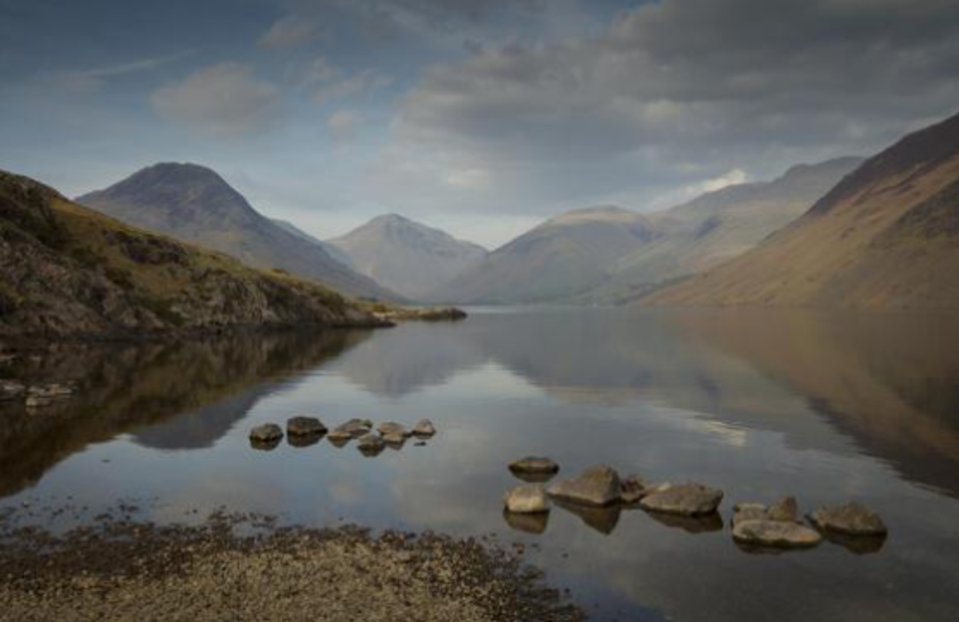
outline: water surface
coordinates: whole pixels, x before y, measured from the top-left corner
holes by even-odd
[[[959,320],[933,316],[847,315],[775,312],[675,312],[571,309],[479,310],[458,324],[411,324],[376,332],[236,336],[183,343],[68,348],[9,364],[4,376],[77,381],[79,393],[72,401],[33,413],[7,403],[0,413],[0,505],[55,529],[90,519],[118,502],[135,500],[152,521],[188,521],[219,506],[278,514],[289,522],[322,526],[345,522],[467,535],[493,533],[503,540],[529,543],[529,557],[601,619],[756,620],[955,620],[959,609],[959,407]],[[500,498],[516,482],[504,465],[527,454],[548,454],[569,474],[598,462],[657,481],[700,481],[726,490],[721,521],[666,521],[639,511],[583,511],[556,506],[547,520],[505,521]],[[881,512],[892,533],[881,547],[862,550],[826,543],[814,551],[759,555],[743,552],[731,540],[728,523],[733,503],[771,500],[793,493],[807,512],[822,504],[857,500]],[[324,440],[313,446],[254,451],[246,440],[250,426],[310,413],[332,426],[354,416],[411,423],[428,416],[440,431],[429,443],[364,458],[352,444],[339,448]],[[76,509],[53,518],[41,509],[69,502]]]

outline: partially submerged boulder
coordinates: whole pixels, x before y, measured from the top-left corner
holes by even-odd
[[[579,476],[558,481],[549,487],[547,491],[550,496],[586,505],[603,506],[618,502],[621,497],[622,488],[620,479],[616,471],[605,465],[590,467],[582,472]]]
[[[378,455],[385,448],[385,442],[381,437],[375,434],[369,433],[359,438],[357,445],[358,449],[365,455],[372,456]]]
[[[504,505],[507,511],[512,513],[529,514],[543,513],[549,511],[549,503],[545,491],[542,486],[536,485],[524,485],[513,488],[504,495]]]
[[[649,511],[686,516],[702,516],[716,512],[724,494],[721,490],[694,483],[688,483],[660,489],[645,496],[640,501],[640,506],[644,509]]]
[[[783,549],[792,549],[811,548],[816,546],[822,541],[822,537],[817,531],[795,522],[778,520],[761,519],[740,521],[735,523],[732,534],[735,541],[742,545]]]
[[[394,422],[382,422],[377,427],[378,432],[383,436],[400,437],[405,438],[412,435],[411,431],[407,430],[407,428],[401,424]]]
[[[412,434],[417,437],[424,438],[428,438],[433,436],[437,433],[434,424],[428,419],[424,419],[417,422],[412,431]]]
[[[344,441],[353,438],[358,438],[370,433],[372,426],[372,422],[367,419],[356,419],[354,418],[338,426],[333,430],[329,434],[330,439],[336,441]]]
[[[551,476],[555,474],[559,471],[559,466],[556,462],[546,457],[528,456],[511,462],[508,466],[509,470],[515,475],[520,476],[526,475],[543,476]]]
[[[621,501],[625,504],[636,504],[645,496],[650,492],[647,484],[639,475],[631,475],[621,479]]]
[[[277,442],[283,438],[283,430],[279,425],[271,423],[255,426],[250,430],[249,437],[251,441],[263,443]]]
[[[296,416],[287,420],[287,435],[291,437],[302,437],[321,436],[327,432],[327,428],[318,418],[305,416]]]
[[[888,532],[887,527],[879,516],[857,502],[853,502],[841,506],[821,507],[809,517],[816,527],[824,532],[841,534],[845,536],[868,537],[885,537]]]

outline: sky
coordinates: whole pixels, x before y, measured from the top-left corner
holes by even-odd
[[[215,169],[267,216],[286,219],[323,239],[341,234],[382,212],[397,212],[492,248],[548,217],[579,207],[613,204],[639,211],[660,210],[726,184],[772,179],[791,166],[844,155],[870,155],[906,133],[959,111],[959,0],[142,0],[0,0],[0,168],[37,178],[72,196],[107,186],[148,165],[162,161],[196,162]]]

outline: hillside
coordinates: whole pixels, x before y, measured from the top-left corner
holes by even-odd
[[[862,158],[844,157],[810,165],[797,165],[778,178],[768,182],[738,184],[704,194],[686,203],[665,211],[647,215],[658,234],[656,239],[637,248],[618,260],[607,281],[583,297],[584,301],[599,303],[617,303],[627,301],[667,280],[699,272],[716,266],[748,250],[801,215],[845,176],[863,162]]]
[[[349,258],[349,266],[407,298],[418,299],[441,287],[485,258],[487,251],[479,245],[457,239],[445,232],[394,214],[389,214],[376,217],[364,225],[338,238],[329,240],[328,244],[337,248]]]
[[[318,285],[282,274],[251,269],[230,258],[140,230],[69,201],[54,190],[28,178],[0,171],[0,339],[85,337],[100,338],[133,337],[155,332],[217,329],[230,326],[347,325],[376,325],[376,319],[340,295]]]
[[[574,211],[551,219],[489,254],[483,262],[459,276],[453,283],[430,294],[431,299],[461,303],[536,303],[563,300],[586,292],[605,280],[615,262],[631,250],[652,240],[655,235],[648,218],[616,207],[598,207]]]
[[[910,135],[863,164],[828,193],[797,221],[745,254],[707,272],[646,297],[642,302],[665,305],[784,306],[889,309],[959,309],[959,281],[955,274],[959,266],[959,115]]]
[[[251,266],[267,269],[279,268],[301,277],[317,281],[347,295],[391,301],[398,301],[398,296],[335,260],[325,249],[301,232],[295,233],[258,213],[244,197],[212,170],[193,164],[161,163],[142,170],[104,190],[89,193],[78,198],[78,202],[132,225],[226,253]]]

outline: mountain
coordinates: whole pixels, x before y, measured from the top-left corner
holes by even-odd
[[[862,163],[863,158],[843,157],[816,164],[795,166],[780,177],[769,182],[738,184],[704,194],[686,203],[665,211],[647,215],[658,234],[656,239],[639,247],[617,260],[608,280],[582,297],[584,302],[613,303],[627,301],[665,281],[709,269],[750,249],[770,234],[796,219],[846,175]]]
[[[72,202],[54,190],[31,179],[0,171],[0,339],[85,337],[108,338],[140,336],[155,332],[217,330],[228,326],[377,325],[375,318],[338,294],[319,285],[279,273],[253,270],[230,258],[132,227]]]
[[[840,182],[801,217],[753,249],[723,265],[647,296],[644,301],[652,304],[697,305],[803,306],[833,308],[916,309],[959,309],[959,199],[959,114],[942,122],[909,135],[866,162]]]
[[[310,240],[302,232],[294,233],[258,213],[243,196],[212,170],[194,164],[162,163],[141,170],[107,189],[90,193],[78,198],[77,202],[133,225],[226,253],[251,266],[267,269],[279,268],[298,276],[318,281],[347,295],[386,300],[398,300],[396,295],[337,261],[322,246]]]
[[[464,271],[480,262],[488,253],[481,246],[455,238],[443,231],[423,225],[396,214],[380,215],[345,235],[329,241],[329,245],[337,248],[349,258],[349,264],[361,273],[408,298],[417,299],[446,284]]]
[[[344,266],[352,268],[349,256],[338,248],[304,231],[289,221],[275,218],[269,219],[277,226],[294,235],[304,240],[312,243],[321,246],[328,255]]]
[[[586,292],[605,280],[616,261],[630,251],[654,239],[655,231],[647,217],[616,207],[603,206],[573,211],[551,219],[489,254],[485,260],[474,268],[465,272],[449,285],[432,293],[431,299],[464,303],[535,303],[561,300]]]

